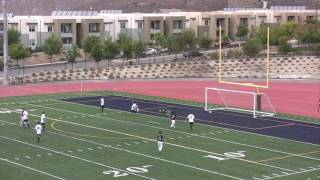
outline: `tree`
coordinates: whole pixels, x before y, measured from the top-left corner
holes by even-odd
[[[247,41],[243,46],[243,51],[245,55],[250,56],[255,56],[259,54],[260,50],[260,46],[258,41],[253,39],[251,39]]]
[[[82,48],[85,54],[85,61],[87,58],[87,54],[88,56],[89,52],[90,54],[93,48],[96,44],[100,44],[101,42],[101,41],[100,37],[94,36],[87,36],[87,37],[83,39],[82,44]]]
[[[15,44],[11,44],[9,48],[9,54],[11,58],[16,60],[18,65],[19,65],[19,60],[23,59],[29,56],[30,56],[30,52],[25,48],[23,46],[21,43],[17,43]]]
[[[121,49],[123,53],[123,58],[124,56],[127,60],[131,58],[132,56],[132,54],[134,50],[133,46],[132,41],[130,41],[126,42],[124,45],[123,43]]]
[[[120,47],[118,43],[116,42],[112,42],[112,40],[110,39],[108,39],[104,41],[103,48],[103,53],[105,58],[108,59],[109,62],[107,63],[111,64],[111,59],[115,58],[120,52]]]
[[[205,53],[206,51],[206,50],[210,48],[212,44],[213,40],[209,37],[205,35],[204,35],[200,37],[199,40],[199,46],[204,49],[205,49]]]
[[[99,63],[102,59],[104,55],[103,51],[103,47],[101,43],[96,43],[98,44],[94,44],[90,52],[90,54],[94,59],[97,64],[97,67],[99,67]]]
[[[20,42],[20,32],[17,32],[19,31],[13,29],[9,29],[8,32],[8,42],[9,46],[13,44],[16,44]]]
[[[133,41],[132,43],[133,49],[133,53],[134,53],[137,60],[138,62],[139,58],[141,58],[143,56],[144,48],[145,50],[144,44],[142,40],[137,40],[139,41]]]
[[[67,50],[66,55],[67,61],[72,64],[72,68],[73,68],[73,64],[76,60],[76,58],[80,56],[80,51],[77,45],[75,44],[73,44],[71,49]]]
[[[238,26],[236,36],[240,38],[241,41],[243,37],[247,36],[247,35],[249,32],[248,26],[245,24],[242,23]]]
[[[61,38],[60,38],[56,35],[52,35],[52,36],[45,40],[43,47],[42,47],[44,52],[48,55],[50,56],[50,60],[52,60],[53,56],[53,55],[57,55],[60,54],[62,47],[62,43]]]
[[[194,49],[194,47],[195,47],[197,43],[197,39],[195,35],[194,31],[190,30],[185,30],[187,31],[182,32],[180,36],[178,36],[182,39],[179,39],[180,45],[183,50],[190,49]]]
[[[121,48],[123,47],[121,46],[126,46],[127,43],[132,41],[132,38],[128,35],[125,33],[120,33],[118,38],[118,42]]]

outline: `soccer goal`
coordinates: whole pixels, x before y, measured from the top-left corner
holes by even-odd
[[[254,118],[259,117],[270,116],[274,116],[276,113],[275,109],[266,93],[261,93],[246,91],[228,89],[207,87],[205,90],[205,110],[210,112],[219,110],[240,112],[252,114]]]

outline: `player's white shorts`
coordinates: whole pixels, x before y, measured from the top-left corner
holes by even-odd
[[[171,128],[175,128],[175,120],[171,120],[171,125],[170,126]]]
[[[158,142],[158,150],[161,151],[162,151],[164,143],[165,142],[159,141]]]

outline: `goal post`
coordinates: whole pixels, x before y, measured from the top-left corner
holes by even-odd
[[[222,111],[233,111],[247,113],[251,113],[254,118],[259,117],[270,116],[274,116],[276,113],[275,109],[266,93],[262,93],[256,92],[246,91],[227,89],[211,87],[207,87],[205,90],[205,110],[210,112],[219,110]]]

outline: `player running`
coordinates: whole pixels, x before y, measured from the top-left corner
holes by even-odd
[[[164,136],[163,136],[161,131],[159,131],[159,134],[157,136],[158,152],[161,153],[162,152],[164,144]]]
[[[194,120],[195,116],[191,113],[187,116],[187,120],[189,123],[190,127],[190,131],[192,131],[194,123]]]
[[[40,123],[39,121],[35,127],[37,139],[38,144],[40,142],[40,138],[42,133],[42,125]]]
[[[26,128],[30,128],[28,117],[28,111],[24,109],[23,109],[21,114],[22,118],[22,127]]]
[[[139,112],[139,108],[136,102],[137,101],[134,101],[131,107],[131,112],[135,113]]]
[[[174,128],[175,129],[176,116],[174,111],[171,111],[170,117],[171,121],[171,123],[170,128]]]
[[[40,125],[42,126],[43,134],[45,130],[46,119],[45,121],[46,117],[45,113],[43,110],[40,120]]]
[[[103,97],[101,97],[100,102],[101,113],[102,111],[103,113],[105,106],[105,101]]]

